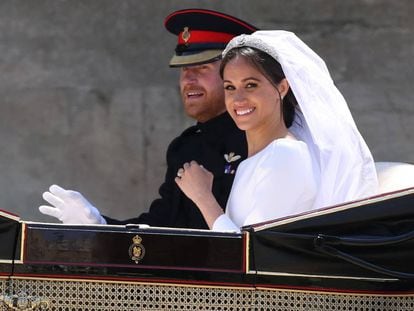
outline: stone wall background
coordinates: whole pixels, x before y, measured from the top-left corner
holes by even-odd
[[[17,214],[26,220],[53,221],[37,212],[37,207],[43,203],[41,195],[52,183],[79,190],[105,214],[120,218],[132,217],[146,210],[156,195],[165,171],[165,153],[168,143],[185,128],[193,123],[182,111],[177,85],[178,71],[167,67],[176,39],[163,28],[163,20],[172,11],[185,8],[197,7],[217,10],[240,17],[263,29],[283,29],[293,31],[324,58],[336,83],[345,96],[358,126],[372,151],[376,161],[399,161],[414,162],[414,64],[414,2],[410,0],[306,0],[257,0],[192,1],[106,0],[2,0],[0,6],[0,208]]]

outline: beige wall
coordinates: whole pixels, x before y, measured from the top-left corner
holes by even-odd
[[[359,128],[377,160],[407,161],[414,162],[414,61],[414,2],[410,0],[328,0],[206,1],[92,0],[86,1],[70,0],[5,0],[0,2],[0,137],[2,144],[0,151],[0,208],[19,214],[25,220],[52,220],[39,214],[36,207],[42,204],[41,194],[52,183],[79,190],[106,214],[121,218],[131,217],[147,209],[150,202],[155,198],[165,170],[165,150],[170,140],[192,123],[182,112],[177,86],[177,71],[167,67],[176,39],[163,29],[163,18],[173,10],[191,7],[211,8],[235,15],[265,29],[285,29],[295,32],[325,59],[335,81],[347,100]]]

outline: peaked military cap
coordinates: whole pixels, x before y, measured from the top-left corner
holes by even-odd
[[[170,61],[170,67],[177,67],[207,63],[215,61],[221,58],[221,54],[228,42],[234,37],[241,34],[250,34],[258,30],[255,26],[249,24],[235,17],[222,13],[210,10],[202,9],[187,9],[174,12],[167,16],[164,23],[167,30],[178,36],[178,43],[175,50],[175,53]]]

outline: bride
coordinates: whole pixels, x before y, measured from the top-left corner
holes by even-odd
[[[223,53],[221,72],[224,83],[226,108],[239,128],[245,130],[248,144],[248,158],[239,165],[225,212],[215,199],[211,191],[214,179],[212,174],[194,161],[184,164],[177,173],[176,184],[197,205],[210,228],[214,230],[233,230],[238,231],[240,227],[374,195],[377,191],[378,183],[372,156],[357,128],[343,97],[334,84],[323,60],[295,35],[285,31],[258,31],[250,35],[242,35],[231,40]]]

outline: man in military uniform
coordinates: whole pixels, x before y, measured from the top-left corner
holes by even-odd
[[[52,205],[38,207],[42,213],[55,217],[65,223],[97,223],[120,224],[131,223],[173,227],[207,229],[207,225],[197,207],[183,194],[174,181],[178,171],[185,162],[196,161],[214,174],[213,192],[220,205],[225,208],[237,166],[247,156],[247,146],[244,133],[238,129],[225,109],[223,83],[219,75],[221,52],[233,37],[243,33],[253,33],[257,28],[234,17],[218,12],[200,9],[188,9],[175,12],[166,17],[165,27],[179,38],[175,53],[170,62],[170,67],[180,67],[180,90],[186,114],[197,121],[196,125],[187,129],[169,145],[167,153],[167,171],[164,182],[159,189],[160,198],[153,201],[148,212],[136,218],[120,221],[104,216],[79,193],[53,185],[42,197]]]

